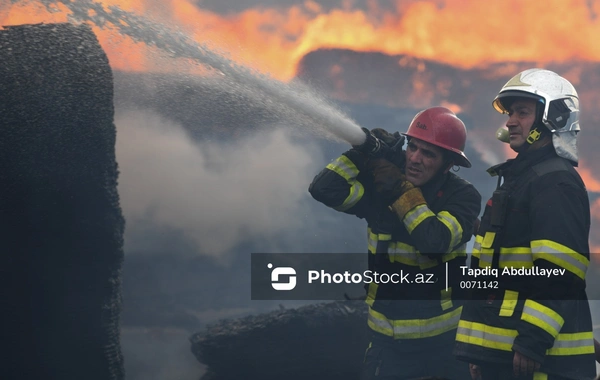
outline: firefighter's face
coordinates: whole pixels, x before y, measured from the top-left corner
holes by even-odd
[[[417,187],[427,183],[441,170],[444,163],[444,157],[442,149],[436,146],[415,138],[411,138],[407,145],[406,154],[406,162],[405,173],[407,180]],[[444,170],[447,172],[451,166]]]
[[[518,151],[526,144],[526,140],[535,121],[536,115],[536,102],[534,99],[518,98],[508,107],[509,117],[506,125],[509,132],[509,139],[510,146],[514,151]]]

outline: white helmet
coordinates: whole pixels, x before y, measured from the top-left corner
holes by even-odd
[[[568,80],[549,70],[536,68],[523,71],[512,78],[504,85],[494,100],[493,105],[498,112],[508,113],[507,109],[516,97],[532,98],[541,101],[539,109],[544,111],[538,113],[534,126],[541,123],[552,133],[553,145],[557,155],[577,163],[578,159],[576,141],[576,134],[580,131],[579,120],[579,102],[578,95],[574,87]]]

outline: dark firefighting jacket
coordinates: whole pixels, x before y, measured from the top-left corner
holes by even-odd
[[[497,289],[472,289],[471,301],[466,302],[457,333],[455,353],[461,359],[473,362],[491,362],[512,364],[514,350],[542,364],[539,371],[572,379],[591,379],[595,376],[594,347],[591,317],[585,289],[585,276],[589,261],[588,237],[590,225],[590,212],[588,196],[583,182],[571,163],[557,156],[551,145],[519,156],[515,159],[489,169],[490,173],[504,180],[487,203],[473,250],[471,268],[498,268]],[[513,274],[517,268],[527,269],[521,275]],[[555,274],[540,273],[550,269]],[[475,288],[482,288],[479,281]]]
[[[396,339],[411,339],[431,337],[456,329],[462,307],[459,289],[451,282],[446,291],[445,272],[446,262],[455,270],[466,261],[466,244],[472,237],[473,225],[481,209],[481,196],[471,184],[452,173],[438,176],[421,189],[427,204],[418,206],[408,212],[403,221],[383,203],[374,191],[372,174],[365,170],[365,157],[357,150],[350,150],[332,162],[316,176],[308,190],[315,199],[336,210],[354,215],[367,221],[368,258],[369,270],[387,274],[400,273],[415,282],[395,284],[391,283],[368,283],[366,301],[369,306],[368,324],[374,332]],[[419,272],[422,280],[435,279],[435,283],[417,283]]]

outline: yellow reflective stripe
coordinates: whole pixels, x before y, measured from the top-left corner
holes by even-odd
[[[460,320],[458,326],[456,338],[457,341],[478,346],[507,351],[512,351],[512,346],[515,338],[518,334],[516,330],[494,327],[483,324],[464,320]]]
[[[430,210],[426,204],[422,204],[415,207],[406,214],[403,220],[405,226],[409,233],[410,233],[424,220],[429,217],[435,217],[435,214]]]
[[[340,211],[345,211],[354,206],[364,196],[364,188],[362,184],[355,179],[359,172],[359,171],[352,161],[347,157],[342,155],[334,161],[326,166],[326,168],[334,172],[342,177],[351,185],[348,197],[343,202],[341,205],[334,207],[335,210]]]
[[[448,253],[443,254],[442,259],[443,262],[449,261],[457,257],[467,256],[466,247],[466,243],[464,243],[464,244],[456,248],[455,250]]]
[[[560,333],[555,340],[553,347],[546,351],[546,355],[563,356],[576,355],[593,354],[595,353],[594,342],[594,336],[592,331],[588,332],[578,333]]]
[[[451,237],[451,241],[449,246],[449,250],[450,250],[460,243],[461,239],[462,239],[463,231],[462,227],[456,218],[447,211],[442,211],[437,214],[437,218],[450,230]]]
[[[326,168],[333,171],[348,181],[353,180],[359,174],[359,170],[349,158],[343,155],[327,165]]]
[[[516,306],[518,301],[518,292],[510,290],[505,290],[503,301],[500,310],[499,315],[505,317],[509,317],[513,315]]]
[[[396,320],[389,320],[382,314],[370,308],[369,310],[368,325],[374,330],[388,336],[392,336],[396,339],[412,339],[436,336],[456,328],[462,310],[462,306],[452,311],[432,318],[426,319]]]
[[[582,279],[584,279],[589,264],[589,260],[586,257],[563,245],[549,240],[536,240],[531,242],[531,248],[533,256],[533,260],[543,259],[555,264],[570,271]]]
[[[482,238],[480,243],[479,260],[479,268],[491,267],[493,259],[493,249],[491,248],[495,238],[495,232],[487,231]]]
[[[356,181],[352,181],[354,182],[351,187],[350,192],[348,196],[340,206],[333,207],[336,211],[345,211],[354,206],[363,196],[365,191],[363,185]]]
[[[481,245],[482,248],[491,248],[493,244],[495,238],[496,232],[486,231],[485,235],[483,238]]]
[[[521,319],[530,323],[548,332],[553,338],[557,336],[564,323],[564,319],[557,313],[553,310],[533,300],[527,299],[525,302]]]
[[[481,268],[490,267],[492,266],[493,256],[493,250],[490,248],[482,248],[480,253],[479,254],[479,267]]]
[[[370,227],[368,230],[368,250],[371,254],[375,254],[376,252],[377,239],[377,235],[371,232]]]
[[[376,253],[377,243],[380,241],[390,241],[391,239],[391,234],[376,234],[372,232],[371,228],[367,228],[368,248],[368,249],[371,254],[375,254]]]
[[[483,236],[482,235],[478,235],[475,237],[475,241],[473,247],[473,256],[477,257],[478,258],[480,257],[479,254],[481,250],[481,245],[483,238]]]
[[[451,299],[452,293],[452,288],[450,287],[449,286],[448,290],[444,289],[441,290],[441,304],[442,310],[446,310],[452,307],[453,306],[452,297]]]
[[[389,259],[393,264],[394,262],[412,266],[418,266],[419,264],[417,257],[416,249],[412,246],[405,243],[399,242],[392,242],[388,247],[388,255]]]
[[[372,306],[375,300],[377,291],[378,289],[378,284],[374,282],[371,282],[368,287],[367,297],[366,298],[365,302],[370,306]]]
[[[516,330],[494,327],[479,323],[462,320],[460,320],[457,331],[456,340],[464,343],[511,352],[515,337],[519,334]],[[556,337],[552,348],[546,350],[546,355],[561,356],[568,356],[588,354],[594,354],[594,349],[593,332],[574,333],[561,333]]]
[[[548,375],[544,373],[540,372],[534,372],[533,375],[533,379],[531,380],[548,380]]]
[[[417,266],[424,270],[441,264],[438,260],[429,258],[429,257],[420,253],[415,247],[405,243],[399,242],[391,242],[388,247],[388,256],[391,263],[399,263],[412,266]],[[442,262],[449,261],[460,256],[466,256],[466,243],[453,251],[442,256]]]
[[[499,265],[500,268],[508,267],[512,267],[521,268],[519,267],[532,268],[533,266],[533,260],[531,251],[531,247],[511,247],[509,248],[500,248]]]

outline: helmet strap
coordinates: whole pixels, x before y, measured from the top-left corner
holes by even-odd
[[[542,135],[542,133],[538,128],[537,126],[530,130],[530,131],[528,136],[526,140],[529,145],[533,144],[534,143],[539,140]]]

